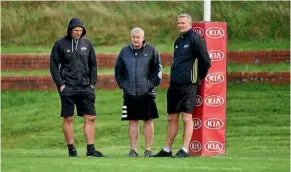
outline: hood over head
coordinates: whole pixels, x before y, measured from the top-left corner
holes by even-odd
[[[86,30],[84,26],[83,27],[83,23],[81,19],[77,17],[73,18],[72,18],[69,23],[68,25],[67,32],[67,36],[71,37],[71,32],[74,27],[82,27],[83,29],[83,31],[81,37],[85,36],[86,34]]]

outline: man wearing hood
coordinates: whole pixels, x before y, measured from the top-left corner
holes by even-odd
[[[84,37],[86,33],[86,30],[80,18],[72,18],[69,23],[67,30],[67,35],[56,41],[52,49],[50,59],[50,70],[52,78],[56,85],[61,99],[61,117],[63,117],[63,131],[65,139],[66,140],[70,157],[77,157],[77,151],[74,145],[73,130],[73,121],[74,107],[76,106],[78,116],[84,117],[84,122],[83,131],[86,138],[87,146],[87,157],[103,157],[102,153],[95,150],[94,144],[95,136],[95,121],[96,117],[95,106],[95,87],[97,79],[97,65],[95,51],[90,41]]]
[[[146,145],[146,149],[144,153],[144,157],[148,157],[152,154],[151,147],[153,141],[154,131],[153,119],[159,118],[155,100],[156,95],[155,88],[160,84],[162,73],[161,59],[157,51],[153,46],[146,43],[144,39],[144,31],[140,28],[135,28],[131,30],[131,44],[123,48],[119,54],[115,67],[115,78],[118,85],[123,91],[123,95],[124,101],[122,113],[122,120],[129,120],[129,133],[131,148],[128,157],[138,157],[137,148],[137,144],[139,132],[139,120],[144,121],[144,133]]]

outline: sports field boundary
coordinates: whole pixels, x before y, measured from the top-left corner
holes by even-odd
[[[289,63],[290,61],[290,50],[284,50],[262,51],[229,51],[226,56],[221,52],[213,50],[209,50],[211,58],[219,58],[219,59],[227,57],[228,63],[231,64],[255,64],[259,65],[268,64],[280,63],[284,62]],[[49,54],[1,54],[1,66],[2,70],[45,70],[49,68],[49,58],[50,60]],[[117,58],[117,54],[100,54],[96,54],[97,57],[98,67],[103,68],[113,68]],[[162,53],[160,54],[163,66],[170,66],[172,63],[172,53]]]
[[[56,87],[50,76],[2,76],[1,79],[1,83],[2,91],[7,90],[15,90],[19,91],[34,90],[52,90],[56,88]],[[283,84],[290,84],[290,72],[229,72],[227,75],[227,82],[244,83],[262,83]],[[98,75],[97,88],[113,90],[118,88],[113,75]],[[169,74],[164,74],[160,87],[165,88],[169,87]]]

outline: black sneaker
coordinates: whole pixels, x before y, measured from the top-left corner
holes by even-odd
[[[78,157],[77,152],[77,150],[75,149],[71,150],[69,150],[69,157]]]
[[[86,153],[86,157],[105,157],[101,152],[97,151],[94,152],[90,153],[92,152],[88,152]]]
[[[188,154],[182,149],[180,149],[173,158],[184,158],[188,157]]]
[[[144,155],[144,157],[149,157],[153,155],[151,154],[153,154],[151,150],[145,150]]]
[[[163,148],[160,152],[154,155],[149,156],[152,157],[171,157],[172,155],[172,151],[168,152],[164,151],[164,150]]]
[[[130,150],[130,151],[127,156],[128,157],[138,157],[138,155],[136,151],[134,150]]]

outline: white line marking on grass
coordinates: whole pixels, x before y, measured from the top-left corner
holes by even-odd
[[[129,167],[146,168],[160,168],[177,169],[183,169],[196,170],[194,169],[203,170],[212,170],[210,171],[216,170],[233,171],[242,171],[242,169],[240,168],[235,168],[233,167],[229,168],[221,167],[223,168],[215,167],[202,166],[198,166],[184,167],[180,166],[166,165],[153,165],[155,166],[149,165],[145,165],[139,164],[141,165],[133,164],[128,165],[122,164],[113,164],[105,163],[101,163],[97,165],[100,166],[106,166],[110,167],[114,166],[123,167]],[[77,162],[74,164],[83,165],[88,165],[88,164],[92,165],[96,165],[96,162]]]

